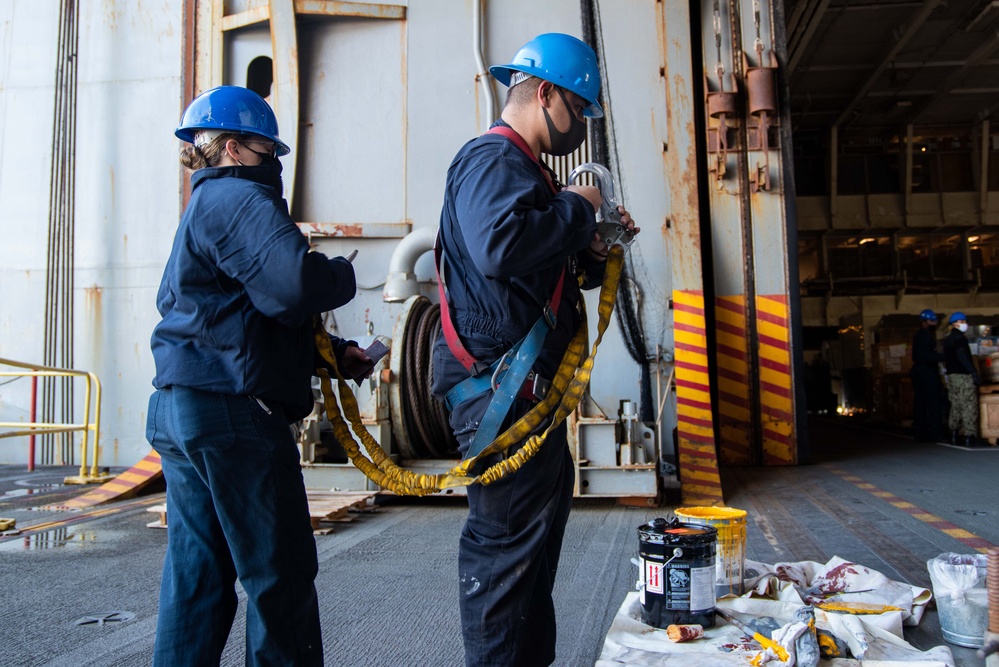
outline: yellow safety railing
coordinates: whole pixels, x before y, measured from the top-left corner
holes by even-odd
[[[34,383],[38,377],[56,377],[83,378],[85,384],[84,417],[83,423],[62,423],[36,422],[33,409],[30,422],[0,422],[0,438],[5,438],[27,436],[32,437],[39,433],[47,434],[81,432],[81,463],[79,476],[65,477],[64,484],[77,484],[102,483],[115,476],[100,472],[98,466],[101,405],[101,385],[97,376],[92,372],[41,366],[0,358],[0,367],[6,366],[22,370],[4,370],[0,368],[0,377],[32,377]],[[88,472],[87,468],[88,446],[88,436],[93,433],[92,462]],[[29,458],[29,469],[33,468],[34,461],[33,441]],[[91,421],[92,403],[94,417]],[[3,429],[16,429],[9,432]],[[34,403],[34,386],[32,399]]]

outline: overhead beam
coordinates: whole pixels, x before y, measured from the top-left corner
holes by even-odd
[[[992,94],[996,92],[995,88],[958,89],[957,86],[968,73],[970,69],[978,66],[999,50],[999,35],[993,33],[992,37],[980,46],[965,60],[963,65],[948,75],[932,93],[913,105],[907,116],[907,122],[917,124],[918,118],[933,105],[935,101],[946,95],[961,93]]]
[[[789,43],[793,41],[793,37],[790,36],[798,33],[800,29],[799,25],[810,8],[810,2],[799,2],[795,3],[787,20],[786,32],[788,33],[789,37],[788,39]]]
[[[906,62],[892,62],[887,69],[893,70],[934,68],[946,67],[948,68],[965,66],[969,62],[965,59],[959,60],[918,61]],[[832,72],[862,70],[866,70],[869,65],[861,64],[826,64],[824,65],[812,65],[803,67],[802,71],[811,73],[820,72]],[[978,66],[992,66],[999,65],[999,59],[986,59],[975,64]]]
[[[928,98],[933,99],[940,94],[957,95],[993,95],[999,92],[999,86],[993,87],[939,89],[922,89],[899,91],[882,90],[869,93],[868,98],[882,98],[886,97],[897,98],[900,102],[914,98]],[[846,94],[834,93],[815,93],[811,94],[801,94],[790,97],[795,103],[806,103],[810,101],[827,100],[835,100],[844,98]],[[839,111],[835,108],[834,113]]]
[[[400,5],[348,2],[329,0],[294,0],[294,14],[327,17],[348,17],[402,20],[406,18],[406,6]],[[222,17],[220,27],[223,32],[233,30],[268,21],[270,16],[269,8],[266,3],[252,6],[244,11]]]
[[[965,32],[969,32],[973,30],[978,23],[985,19],[986,16],[994,10],[999,9],[999,1],[994,0],[986,5],[978,15],[964,28]]]
[[[837,119],[834,125],[838,127],[843,125],[857,106],[868,94],[884,71],[918,31],[936,8],[942,0],[925,0],[920,9],[911,16],[898,40],[886,54],[878,65]]]
[[[795,39],[792,47],[793,51],[790,56],[788,67],[789,72],[793,74],[798,64],[805,53],[810,42],[823,18],[831,0],[819,0],[816,8],[807,22],[803,33],[799,39]]]

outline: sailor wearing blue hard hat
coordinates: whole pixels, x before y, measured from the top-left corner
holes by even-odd
[[[940,362],[944,360],[943,354],[938,350],[937,333],[938,317],[934,310],[925,309],[919,314],[920,327],[913,338],[911,356],[913,364],[910,373],[913,390],[913,405],[912,426],[914,439],[923,442],[936,442],[941,434],[944,398],[941,380]]]
[[[192,170],[192,195],[181,219],[157,295],[157,308],[162,318],[153,331],[151,343],[156,371],[147,417],[147,438],[160,456],[167,485],[168,541],[162,576],[153,666],[218,664],[237,609],[236,579],[247,594],[246,664],[323,665],[323,651],[315,580],[318,564],[298,450],[288,426],[312,412],[313,316],[346,304],[356,294],[352,263],[313,252],[290,215],[282,195],[280,156],[288,154],[271,107],[256,93],[237,86],[222,86],[203,93],[191,102],[174,134],[185,142],[180,163]],[[354,361],[363,366],[368,357],[349,341],[337,341],[337,354],[347,372]]]
[[[955,312],[947,319],[952,328],[943,342],[947,379],[947,389],[950,406],[948,421],[951,432],[952,443],[971,446],[977,443],[979,408],[978,385],[980,384],[978,370],[971,354],[969,342],[965,335],[968,329],[967,316],[962,312]]]
[[[570,154],[586,140],[588,118],[601,117],[599,65],[593,48],[569,34],[545,33],[527,42],[508,63],[490,68],[492,75],[509,89],[501,117],[487,133],[468,142],[455,156],[448,171],[438,236],[439,268],[448,290],[442,297],[442,333],[434,347],[433,394],[448,405],[451,426],[463,456],[492,441],[490,432],[521,419],[545,394],[538,387],[551,380],[581,321],[579,291],[600,285],[608,250],[597,234],[595,213],[603,202],[598,187],[576,184],[563,187],[541,156]],[[555,661],[556,620],[552,592],[574,488],[574,472],[564,424],[552,429],[536,456],[513,474],[487,485],[468,486],[469,514],[459,540],[459,600],[466,665],[547,665]],[[535,375],[516,394],[490,391],[490,370],[517,344],[516,364]],[[620,207],[621,223],[638,232],[628,212]],[[533,330],[543,333],[543,341],[527,334]]]

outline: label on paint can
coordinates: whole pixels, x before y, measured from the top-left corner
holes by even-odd
[[[642,559],[645,585],[643,589],[653,593],[662,594],[664,586],[663,577],[663,564]]]
[[[690,572],[691,576],[690,597],[690,610],[693,612],[705,610],[714,609],[716,600],[715,593],[715,579],[714,567],[710,567],[691,568]]]
[[[691,567],[691,563],[675,561],[666,565],[664,574],[665,586],[664,597],[664,608],[672,610],[687,610],[695,612],[713,608],[715,603],[715,587],[714,582],[715,568],[712,566]]]
[[[690,567],[689,563],[671,563],[667,564],[641,559],[644,577],[640,593],[640,600],[644,605],[646,592],[664,596],[664,608],[672,610],[688,610],[694,612],[715,608],[715,570],[714,566]]]

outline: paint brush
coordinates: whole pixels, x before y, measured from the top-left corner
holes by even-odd
[[[753,630],[752,628],[738,620],[726,611],[716,608],[715,612],[725,620],[741,630],[765,648],[772,648],[780,659],[785,662],[789,659],[789,655],[786,649],[778,643]]]

